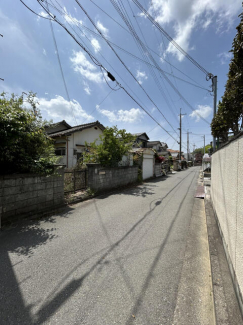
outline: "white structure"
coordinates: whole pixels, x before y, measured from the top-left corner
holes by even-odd
[[[142,170],[143,180],[153,177],[154,173],[154,153],[152,149],[146,148],[148,149],[143,149],[143,155]]]
[[[62,121],[60,122],[49,126],[46,130],[49,136],[55,140],[55,151],[56,155],[60,156],[60,163],[66,165],[67,168],[74,167],[77,163],[78,159],[82,158],[82,154],[85,149],[85,143],[91,143],[97,140],[97,144],[100,142],[99,137],[102,134],[105,127],[98,121],[73,127],[66,123],[66,121]]]
[[[154,176],[154,171],[155,161],[154,152],[152,149],[148,148],[139,148],[135,149],[135,148],[131,150],[134,154],[138,154],[141,158],[142,156],[141,166],[140,164],[142,171],[142,176],[143,180],[145,180]]]
[[[240,136],[227,144],[221,148],[212,155],[211,168],[211,192],[212,200],[219,224],[231,272],[237,295],[239,299],[242,311],[243,311],[243,303],[242,299],[243,291],[243,131]]]

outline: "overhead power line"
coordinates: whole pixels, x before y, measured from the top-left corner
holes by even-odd
[[[210,79],[214,76],[210,73],[204,68],[194,59],[185,51],[181,48],[179,44],[177,44],[175,40],[163,29],[160,25],[147,11],[140,3],[138,0],[132,0],[137,7],[141,10],[152,23],[155,27],[157,27],[160,32],[179,50],[185,57],[189,60],[199,69],[204,73],[205,73],[208,78]]]
[[[67,98],[69,102],[70,107],[72,112],[73,117],[77,125],[77,120],[74,113],[71,102],[68,90],[62,66],[59,54],[59,52],[55,36],[51,20],[49,20],[51,32],[53,40],[54,45],[56,50],[56,54],[58,59],[59,66],[62,78],[65,90]],[[47,8],[49,11],[48,5],[47,3]]]
[[[65,12],[60,10],[55,6],[54,5],[49,3],[50,5],[62,15],[68,16],[74,23],[82,33],[84,32],[80,29],[85,29],[102,39],[105,38],[107,42],[108,42],[112,45],[125,53],[149,66],[150,66],[156,69],[161,72],[163,72],[168,75],[179,80],[188,84],[206,91],[211,92],[210,90],[202,86],[183,72],[164,59],[165,61],[166,62],[178,71],[197,84],[192,83],[175,75],[164,70],[159,67],[159,68],[149,62],[146,61],[140,58],[134,54],[126,50],[108,39],[103,35],[103,37],[98,33],[93,30],[82,24],[80,28],[73,18]],[[147,46],[148,49],[150,50],[159,57],[162,58],[160,55]],[[131,34],[128,30],[124,29],[130,34]],[[61,7],[59,3],[55,0],[60,7]],[[68,24],[71,28],[70,24]]]
[[[141,84],[139,82],[137,79],[123,61],[112,46],[107,41],[105,37],[103,37],[103,33],[100,30],[96,25],[92,19],[83,7],[78,0],[75,0],[78,5],[82,10],[88,18],[92,24],[97,30],[104,39],[109,46],[112,50],[118,59],[126,69],[128,72],[137,83],[149,99],[153,104],[156,107],[167,122],[172,128],[174,130],[173,126],[171,124],[164,115],[152,99]]]
[[[41,15],[40,15],[33,10],[28,6],[21,0],[19,1],[28,9],[33,13],[39,17],[45,19],[50,20],[54,20],[51,18],[45,17]]]
[[[210,91],[199,84],[199,83],[182,71],[175,66],[168,60],[168,61],[151,48],[148,46],[147,48],[151,51],[161,59],[167,63],[172,67],[181,73],[201,87],[198,87],[208,91]],[[131,32],[123,26],[116,20],[104,10],[99,6],[92,0],[89,0],[98,8],[107,16],[123,29],[125,31],[130,34],[131,34]],[[101,37],[100,36],[100,35],[91,30],[89,31]],[[83,24],[82,23],[82,27],[89,29]],[[111,42],[114,46],[118,46],[117,45]],[[120,49],[123,50],[123,49],[121,47]],[[128,53],[126,50],[123,51],[125,51]],[[168,72],[164,72],[167,73],[168,75]],[[140,59],[139,57],[138,59]],[[178,78],[177,76],[176,78]],[[181,80],[183,80],[182,78]]]
[[[107,72],[108,72],[102,64],[90,53],[87,50],[75,37],[56,17],[49,12],[47,8],[39,1],[41,0],[37,0],[38,2],[41,6],[53,19],[56,22],[68,32],[68,33],[75,41],[89,56],[94,63],[102,68]],[[172,138],[177,142],[178,142],[160,123],[137,101],[122,85],[115,80],[119,87],[123,89],[128,96],[151,118]],[[110,74],[110,76],[114,77]]]

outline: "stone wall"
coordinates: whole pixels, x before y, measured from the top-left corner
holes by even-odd
[[[88,187],[95,191],[99,192],[103,190],[106,190],[130,184],[136,182],[138,177],[138,166],[131,166],[112,168],[106,168],[102,167],[98,164],[88,164]]]
[[[211,168],[211,193],[213,206],[216,214],[222,238],[224,243],[225,249],[232,275],[233,280],[238,297],[241,304],[242,311],[243,313],[243,302],[242,298],[243,288],[243,131],[238,138],[232,139],[232,140],[212,155]]]
[[[0,219],[3,223],[10,219],[15,219],[23,217],[34,216],[50,211],[59,207],[64,204],[64,168],[58,170],[59,176],[48,176],[50,177],[27,174],[3,176],[0,177]]]

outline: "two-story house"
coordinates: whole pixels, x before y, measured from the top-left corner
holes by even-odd
[[[99,137],[103,132],[105,128],[99,121],[94,122],[80,125],[72,127],[64,120],[63,121],[47,126],[46,129],[47,134],[54,140],[55,150],[56,155],[60,156],[60,163],[66,165],[67,168],[74,167],[79,159],[82,158],[83,152],[85,149],[85,143],[93,143],[96,139],[99,144]]]
[[[159,141],[148,141],[147,146],[149,148],[155,149],[159,155],[166,156],[164,157],[169,157],[169,152],[167,150],[168,147],[166,143]]]
[[[147,144],[149,140],[149,139],[148,135],[144,132],[143,133],[139,133],[131,134],[137,138],[135,139],[133,147],[136,148],[147,148]]]

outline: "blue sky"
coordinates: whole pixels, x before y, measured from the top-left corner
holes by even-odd
[[[84,0],[80,2],[104,36],[111,42],[135,56],[133,56],[116,47],[114,49],[148,94],[152,102],[121,63],[102,37],[96,36],[97,31],[75,0],[48,0],[50,12],[54,14],[116,79],[166,130],[160,128],[122,89],[114,91],[109,88],[98,66],[93,63],[87,54],[68,34],[64,29],[55,22],[52,23],[65,79],[71,102],[69,103],[65,90],[52,35],[49,20],[38,17],[31,12],[18,0],[1,1],[0,16],[0,33],[5,36],[0,39],[1,53],[0,77],[4,78],[5,82],[0,81],[0,90],[18,94],[30,91],[36,92],[43,118],[56,122],[65,119],[71,126],[98,120],[105,126],[117,125],[119,129],[124,128],[131,133],[146,132],[151,140],[165,141],[171,149],[177,150],[178,131],[180,107],[185,115],[182,120],[183,126],[183,150],[186,151],[186,131],[190,130],[190,151],[194,142],[197,148],[203,145],[201,134],[206,134],[206,143],[211,142],[210,126],[188,107],[159,71],[150,67],[140,60],[149,60],[149,55],[140,50],[131,34],[126,31],[127,27],[110,0]],[[241,0],[155,0],[151,1],[139,0],[143,6],[178,44],[209,72],[218,76],[218,100],[223,95],[226,82],[232,42],[236,32],[235,28],[239,22],[238,16],[241,11]],[[122,0],[122,8],[142,42],[147,44],[158,66],[167,73],[167,77],[191,107],[210,123],[213,111],[213,98],[210,93],[211,81],[206,81],[206,76],[176,49],[151,23],[139,10],[131,0]],[[47,15],[37,1],[25,0],[25,3],[40,15]],[[118,88],[111,80],[106,79],[110,86]],[[179,78],[203,88],[196,87],[178,79]],[[95,4],[99,5],[104,12],[99,9]],[[61,13],[56,10],[53,6],[57,7]],[[114,1],[121,5],[121,1]],[[114,20],[105,14],[109,14]]]

